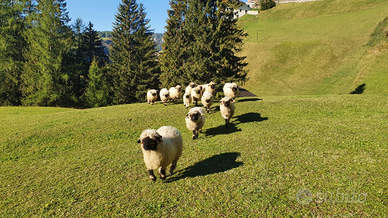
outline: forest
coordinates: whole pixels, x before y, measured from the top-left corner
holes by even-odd
[[[239,3],[232,1],[171,0],[164,37],[150,30],[147,14],[142,4],[138,4],[136,0],[124,1],[119,5],[112,31],[100,33],[93,29],[93,22],[85,23],[80,19],[72,21],[68,14],[65,0],[10,0],[1,3],[0,32],[0,105],[79,107],[80,108],[132,103],[144,101],[147,90],[153,87],[157,89],[179,85],[185,86],[190,82],[204,83],[214,81],[220,84],[227,82],[246,82],[247,76],[245,57],[238,57],[234,54],[241,49],[244,31],[236,25],[237,20],[233,18],[233,8],[239,7]],[[110,42],[103,42],[107,37]]]

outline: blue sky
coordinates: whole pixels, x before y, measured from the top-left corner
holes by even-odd
[[[71,19],[71,23],[74,23],[77,18],[81,18],[85,24],[86,23],[90,22],[94,25],[94,29],[98,31],[112,31],[112,23],[115,22],[115,16],[118,11],[118,7],[122,0],[67,0],[67,10]],[[136,0],[138,4],[142,3],[144,5],[147,17],[150,21],[150,28],[154,30],[155,33],[164,33],[166,24],[167,17],[167,11],[169,8],[169,0]]]

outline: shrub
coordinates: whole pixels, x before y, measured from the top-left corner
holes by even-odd
[[[276,6],[276,3],[272,0],[261,0],[260,3],[260,7],[261,11],[267,10],[272,8]]]

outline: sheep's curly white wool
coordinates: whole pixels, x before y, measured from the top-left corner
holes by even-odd
[[[216,96],[216,92],[215,87],[217,84],[218,83],[211,82],[207,84],[206,84],[203,86],[204,92],[206,91],[210,92],[213,96]]]
[[[167,106],[167,102],[170,98],[169,91],[165,88],[164,88],[160,90],[160,98],[162,102],[165,106]]]
[[[150,89],[147,93],[147,100],[148,104],[149,104],[153,105],[155,101],[156,101],[158,96],[157,95],[157,90],[153,89]]]
[[[194,106],[197,106],[197,102],[201,100],[201,98],[202,94],[201,96],[202,85],[201,87],[197,86],[198,87],[193,88],[191,91],[192,102],[196,105]]]
[[[185,107],[188,108],[190,105],[192,100],[191,95],[190,93],[185,93],[183,96],[183,102]]]
[[[177,87],[171,87],[169,90],[170,95],[170,99],[174,101],[178,101],[180,99],[182,87],[179,85],[175,86]]]
[[[227,129],[229,124],[230,120],[234,114],[235,112],[235,105],[234,107],[235,100],[228,97],[225,97],[221,99],[220,104],[220,110],[221,114],[225,121],[225,125]]]
[[[161,179],[166,179],[165,171],[167,167],[171,164],[170,171],[170,175],[172,175],[175,168],[178,160],[182,155],[183,141],[182,137],[180,133],[175,127],[169,126],[161,126],[158,130],[150,129],[144,130],[140,136],[138,141],[141,145],[142,150],[145,164],[148,170],[150,178],[155,181],[157,179],[152,171],[158,169]]]
[[[228,98],[235,99],[239,94],[239,89],[236,83],[226,83],[223,88],[223,90],[225,97],[230,97]]]
[[[207,113],[209,113],[211,105],[213,104],[213,97],[212,93],[208,92],[210,91],[205,91],[203,95],[202,96],[201,101],[202,103],[205,107],[207,111]]]
[[[195,107],[191,109],[190,109],[187,115],[185,120],[186,122],[186,126],[189,130],[193,132],[193,139],[197,139],[199,133],[197,132],[202,132],[202,129],[205,123],[205,112],[204,108],[200,107]]]

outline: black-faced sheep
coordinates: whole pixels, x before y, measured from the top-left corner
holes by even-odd
[[[223,90],[225,97],[230,97],[228,98],[235,99],[239,94],[239,89],[236,83],[226,83],[223,88]]]
[[[191,94],[193,105],[194,103],[196,107],[197,106],[197,102],[201,100],[201,89],[202,91],[201,87],[203,86],[200,87],[198,86],[194,88],[191,90]]]
[[[149,104],[153,105],[155,101],[156,101],[158,96],[157,95],[157,90],[153,89],[150,89],[147,93],[147,100],[148,104]]]
[[[207,111],[207,113],[209,113],[211,105],[213,104],[213,97],[212,93],[208,92],[210,91],[205,91],[203,95],[202,96],[201,101],[202,103],[205,107]]]
[[[189,93],[185,93],[183,96],[183,102],[186,108],[187,109],[190,105],[192,101],[191,94]]]
[[[217,83],[211,82],[209,83],[204,85],[204,91],[210,91],[208,92],[212,93],[213,96],[216,96],[216,90],[215,90]]]
[[[202,131],[202,129],[205,123],[205,112],[204,108],[200,107],[195,107],[191,109],[190,109],[185,119],[186,121],[186,126],[189,130],[193,132],[193,139],[197,139],[200,131],[201,133]]]
[[[234,104],[235,102],[235,100],[228,97],[225,97],[221,99],[220,104],[220,110],[221,114],[225,121],[225,125],[227,129],[229,124],[230,120],[234,114],[235,110]]]
[[[160,177],[163,181],[166,177],[166,169],[171,163],[170,171],[170,175],[172,175],[175,168],[176,168],[178,159],[179,159],[182,153],[183,141],[182,137],[180,133],[175,127],[167,126],[162,126],[158,130],[150,129],[144,130],[140,136],[138,143],[141,143],[141,146],[144,158],[144,161],[148,170],[150,179],[154,181],[156,180],[153,170],[159,170]]]
[[[167,106],[167,102],[170,98],[169,91],[165,88],[164,88],[160,90],[160,98],[162,102],[165,106]]]
[[[170,95],[170,99],[173,101],[179,101],[181,94],[182,87],[179,85],[175,86],[177,87],[171,87],[169,90]]]

